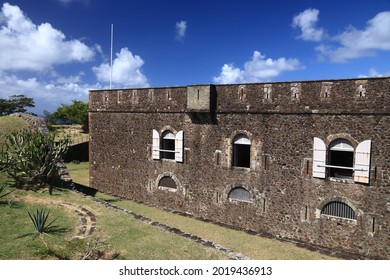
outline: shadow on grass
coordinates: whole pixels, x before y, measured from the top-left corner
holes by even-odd
[[[71,188],[82,193],[86,195],[92,196],[94,197],[98,191],[96,189],[86,186],[73,182]]]
[[[32,235],[34,240],[37,236],[47,236],[51,237],[51,235],[59,235],[64,234],[69,232],[71,230],[67,227],[63,227],[53,226],[51,228],[46,230],[43,232],[37,232],[37,231],[24,234],[16,237],[18,239],[24,238]]]
[[[73,182],[72,185],[72,189],[73,189],[82,193],[89,196],[96,197],[96,193],[97,195],[99,192],[99,191],[93,188]],[[107,197],[100,197],[98,198],[106,202],[111,203],[118,202],[122,200],[119,198],[112,197],[107,195]]]

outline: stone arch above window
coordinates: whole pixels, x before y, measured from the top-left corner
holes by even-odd
[[[240,187],[235,187],[232,189],[230,191],[228,195],[228,199],[235,200],[250,202],[252,197],[249,191],[243,187],[239,186]]]
[[[353,138],[350,134],[344,133],[339,133],[335,134],[332,134],[327,137],[325,141],[326,145],[330,145],[330,143],[338,139],[342,139],[346,140],[351,143],[351,144],[354,148],[355,149],[358,144],[359,144],[357,140]]]

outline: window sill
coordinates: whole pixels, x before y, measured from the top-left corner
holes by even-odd
[[[253,204],[253,201],[244,200],[236,199],[228,198],[229,202],[234,203],[242,203]]]
[[[233,170],[244,171],[248,172],[252,169],[249,167],[244,167],[232,166],[232,167]]]
[[[176,162],[175,159],[162,158],[159,160],[166,162]]]
[[[355,183],[353,179],[351,178],[353,177],[348,178],[332,177],[328,177],[328,180],[332,182],[348,183],[351,184],[351,183]]]
[[[348,224],[357,225],[357,220],[355,219],[351,219],[339,217],[333,216],[322,214],[320,215],[321,219],[323,219],[335,221],[339,223],[344,223]]]
[[[159,191],[160,190],[172,192],[174,193],[177,192],[177,189],[166,187],[162,186],[158,186]]]

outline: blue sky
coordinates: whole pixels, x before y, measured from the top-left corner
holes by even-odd
[[[198,84],[248,83],[252,82],[313,80],[381,76],[390,76],[390,0],[312,1],[199,0],[195,1],[161,0],[14,0],[0,3],[0,97],[5,98],[14,94],[22,94],[34,98],[36,105],[34,112],[40,113],[44,110],[53,111],[61,104],[70,104],[73,99],[87,101],[89,89],[109,88],[110,36],[111,24],[114,24],[113,88],[122,88],[172,86]]]

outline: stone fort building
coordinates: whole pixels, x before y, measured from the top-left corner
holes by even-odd
[[[90,185],[101,191],[182,212],[225,224],[257,232],[265,232],[274,236],[372,258],[390,258],[390,78],[378,78],[216,85],[193,85],[181,87],[135,89],[91,90],[89,97],[90,137]]]

